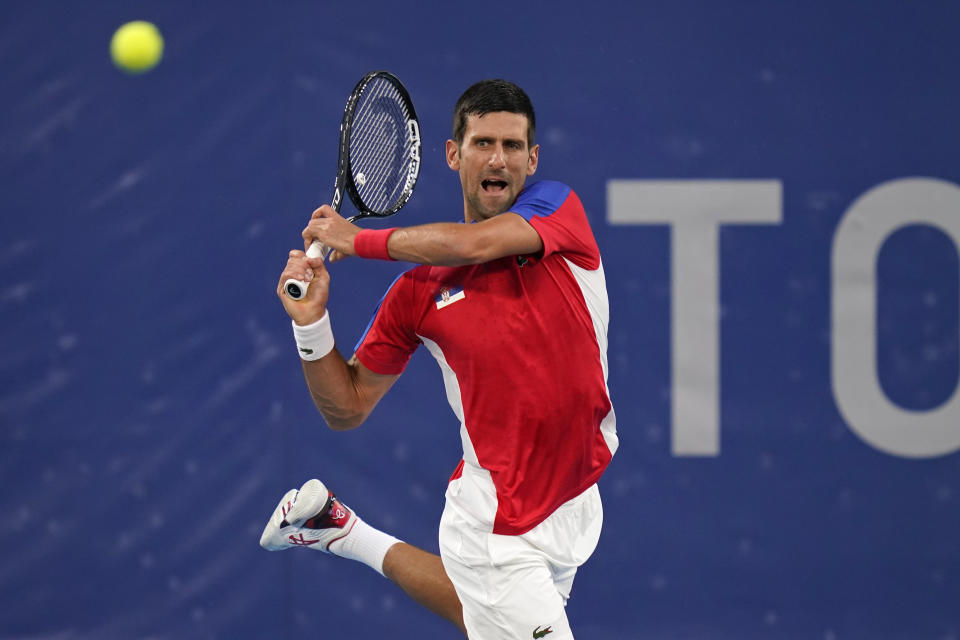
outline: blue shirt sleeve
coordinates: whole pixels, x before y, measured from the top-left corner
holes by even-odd
[[[553,214],[561,207],[568,197],[571,191],[570,187],[560,182],[545,180],[536,182],[528,186],[521,192],[516,201],[509,211],[518,214],[529,222],[534,216],[547,217]]]

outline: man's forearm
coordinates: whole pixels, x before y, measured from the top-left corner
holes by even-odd
[[[362,390],[357,383],[355,369],[342,356],[336,348],[326,356],[318,360],[301,362],[308,389],[315,405],[331,429],[338,430],[347,430],[359,426],[367,416],[372,408],[367,406]]]
[[[399,228],[391,234],[387,244],[388,251],[392,259],[420,264],[440,266],[458,266],[478,262],[476,243],[466,225],[455,223],[433,223],[413,227]]]
[[[386,247],[391,258],[420,264],[440,266],[455,266],[485,263],[505,256],[535,254],[544,248],[539,235],[529,223],[517,214],[507,213],[476,223],[436,223],[396,229],[390,236]]]

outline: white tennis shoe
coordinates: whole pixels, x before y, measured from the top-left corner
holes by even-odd
[[[358,520],[355,514],[338,500],[332,492],[328,490],[322,482],[316,479],[310,479],[298,490],[292,489],[285,494],[271,516],[263,531],[259,545],[268,550],[275,551],[298,547],[307,547],[327,553],[331,553],[329,548],[332,543],[348,535]]]

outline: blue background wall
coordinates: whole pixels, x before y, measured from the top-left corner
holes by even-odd
[[[338,435],[323,427],[305,392],[288,323],[273,291],[286,257],[313,207],[330,196],[342,102],[360,74],[387,67],[404,79],[417,103],[425,142],[422,181],[398,224],[457,219],[461,214],[459,182],[442,161],[453,101],[468,84],[483,77],[508,77],[526,88],[539,111],[540,176],[570,182],[585,203],[604,255],[611,301],[610,386],[619,419],[621,449],[601,483],[607,517],[599,549],[579,574],[568,610],[580,638],[960,638],[960,469],[956,452],[913,459],[880,451],[856,435],[837,408],[831,381],[831,248],[838,222],[858,197],[877,185],[911,175],[959,183],[958,5],[947,2],[734,2],[478,4],[426,2],[413,8],[378,0],[368,3],[5,2],[0,18],[0,638],[118,638],[457,637],[367,568],[311,552],[266,553],[257,546],[260,530],[282,492],[318,475],[372,524],[434,551],[444,486],[459,457],[458,423],[445,404],[439,370],[423,351],[363,428]],[[716,455],[678,456],[671,451],[671,231],[664,225],[618,226],[608,221],[607,184],[614,179],[765,179],[783,186],[781,223],[723,227],[719,237],[719,449]],[[916,412],[929,412],[954,398],[958,374],[958,248],[941,229],[916,224],[892,234],[877,257],[878,377],[890,401]],[[349,261],[335,266],[331,307],[338,341],[349,351],[384,289],[403,265]],[[154,20],[167,37],[164,61],[148,75],[130,78],[111,66],[106,49],[114,28],[131,19]]]

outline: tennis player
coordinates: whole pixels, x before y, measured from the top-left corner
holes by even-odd
[[[555,181],[526,182],[538,167],[534,109],[526,93],[510,81],[486,80],[469,87],[454,107],[453,138],[445,143],[446,163],[461,176],[465,224],[445,223],[381,230],[359,229],[327,206],[319,207],[304,231],[305,246],[315,239],[334,249],[332,261],[350,256],[417,263],[391,284],[349,361],[335,347],[327,306],[330,276],[323,261],[292,250],[276,290],[292,321],[307,384],[317,407],[332,430],[359,427],[399,376],[418,346],[424,344],[441,367],[448,400],[461,425],[463,457],[449,482],[439,533],[440,557],[416,548],[366,524],[315,478],[285,494],[263,532],[262,547],[275,550],[304,546],[364,562],[399,585],[418,602],[449,620],[472,639],[573,638],[564,609],[577,569],[594,552],[602,526],[602,505],[596,484],[618,446],[615,419],[606,382],[608,302],[600,254],[580,200],[570,187]],[[305,299],[296,302],[285,295],[282,284],[290,277],[312,283]]]

